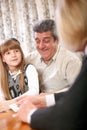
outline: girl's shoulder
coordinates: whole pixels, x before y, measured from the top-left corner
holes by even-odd
[[[26,64],[24,67],[24,72],[30,64],[30,63]]]
[[[33,65],[29,63],[25,65],[24,68],[24,73],[29,66],[30,68],[30,65]]]
[[[25,65],[24,68],[24,72],[29,69],[35,69],[35,66],[33,64],[29,63]]]

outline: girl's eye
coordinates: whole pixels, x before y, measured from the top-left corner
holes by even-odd
[[[18,48],[17,50],[16,48],[15,52],[19,52]]]
[[[15,52],[20,52],[20,50],[18,49],[16,49]]]
[[[10,54],[10,53],[9,51],[4,54],[8,55]]]

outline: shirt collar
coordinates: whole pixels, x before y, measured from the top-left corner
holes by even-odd
[[[57,56],[59,52],[60,46],[58,44],[57,50],[55,54],[52,58],[53,61],[56,61]]]
[[[21,70],[19,70],[16,72],[11,72],[9,69],[9,74],[11,75],[14,80],[15,80],[20,73],[22,73]]]

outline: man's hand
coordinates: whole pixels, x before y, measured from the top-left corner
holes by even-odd
[[[29,101],[28,100],[26,101],[22,104],[21,105],[19,108],[19,109],[16,115],[17,118],[24,122],[29,123],[28,119],[28,115],[32,110],[37,109],[35,105],[34,105]]]

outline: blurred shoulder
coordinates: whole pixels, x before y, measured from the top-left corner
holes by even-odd
[[[83,52],[73,52],[61,46],[60,47],[60,52],[64,59],[71,60],[79,60],[77,61],[82,62],[84,54]]]

